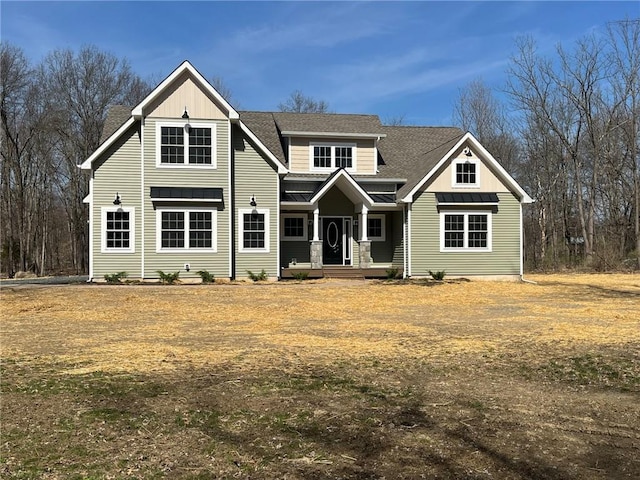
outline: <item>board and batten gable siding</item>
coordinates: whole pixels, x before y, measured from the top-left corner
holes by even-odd
[[[499,203],[496,212],[492,216],[492,252],[440,252],[440,220],[435,193],[429,192],[420,192],[414,202],[411,214],[411,276],[429,276],[429,270],[436,271],[444,270],[448,276],[501,276],[499,275],[512,276],[520,275],[520,202],[512,193],[498,192]],[[490,206],[483,210],[491,210]]]
[[[493,193],[504,192],[509,192],[509,190],[490,168],[479,158],[474,156],[468,157],[462,153],[462,149],[456,155],[452,156],[452,160],[448,162],[438,171],[426,190],[430,192],[489,192]],[[456,161],[465,161],[467,160],[476,161],[479,167],[478,171],[479,177],[479,186],[471,188],[454,187],[452,183],[454,165]]]
[[[111,274],[124,271],[131,277],[139,277],[141,269],[141,219],[142,205],[140,199],[141,178],[140,171],[140,124],[136,123],[127,131],[111,146],[93,166],[93,200],[91,205],[93,218],[92,245],[93,267],[93,279],[102,280],[105,274]],[[114,207],[113,202],[117,192],[120,196],[123,208],[135,208],[134,215],[134,253],[102,253],[102,232],[105,227],[102,223],[101,211],[103,207]]]
[[[188,72],[184,72],[160,95],[145,110],[146,118],[167,118],[180,119],[184,112],[186,106],[190,119],[207,119],[224,120],[228,118],[225,114],[218,106],[210,95],[193,82]]]
[[[279,185],[279,178],[277,172],[274,168],[242,132],[239,128],[234,126],[233,131],[234,177],[234,226],[236,277],[243,278],[248,276],[247,271],[258,274],[264,269],[270,278],[274,279],[280,276],[278,261],[279,201],[278,197]],[[256,197],[257,209],[269,209],[269,252],[256,252],[240,251],[242,238],[239,238],[239,226],[242,221],[238,211],[251,209],[250,202],[252,197]]]
[[[360,139],[354,140],[342,137],[338,138],[321,138],[291,137],[289,140],[289,166],[292,173],[303,173],[311,171],[310,159],[311,157],[310,148],[310,144],[316,143],[333,144],[356,144],[356,169],[350,172],[355,175],[372,175],[376,173],[377,164],[375,144],[375,140],[371,139]]]
[[[168,272],[180,271],[181,278],[199,278],[196,272],[200,270],[206,270],[219,278],[229,278],[229,217],[230,213],[229,170],[230,166],[229,149],[230,122],[226,119],[218,120],[208,119],[208,123],[215,124],[216,160],[216,168],[196,168],[189,166],[165,168],[156,166],[157,137],[156,132],[157,122],[174,121],[176,119],[166,119],[146,118],[144,128],[144,192],[145,196],[144,213],[145,235],[145,278],[158,278],[157,270]],[[203,187],[223,189],[223,204],[207,204],[183,202],[171,204],[171,208],[208,207],[217,208],[216,253],[194,251],[183,253],[156,252],[157,241],[156,208],[150,198],[150,189],[152,187]],[[190,272],[184,272],[184,263],[190,264]]]

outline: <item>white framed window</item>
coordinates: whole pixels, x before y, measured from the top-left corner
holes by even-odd
[[[135,209],[132,207],[103,207],[101,210],[101,229],[102,233],[101,237],[101,253],[135,253],[134,243],[135,233]]]
[[[308,220],[306,214],[281,214],[281,237],[283,241],[304,241],[308,240]]]
[[[174,208],[156,208],[156,252],[204,252],[215,253],[217,249],[217,210],[201,208],[178,209]]]
[[[186,167],[193,168],[216,168],[216,124],[195,122],[188,124],[176,122],[157,122],[156,127],[156,166],[164,168]]]
[[[310,170],[317,171],[332,171],[341,167],[351,171],[356,169],[356,152],[357,148],[355,143],[310,143]]]
[[[372,241],[385,241],[386,237],[385,216],[384,214],[368,214],[367,223],[367,238]]]
[[[440,213],[440,252],[447,252],[457,251],[468,252],[474,252],[483,251],[488,252],[492,250],[492,213],[483,211],[471,212],[449,211]]]
[[[459,188],[477,188],[480,184],[479,180],[480,168],[478,160],[461,159],[453,162],[452,169],[452,186]]]
[[[239,224],[238,222],[239,248],[239,252],[255,252],[266,253],[270,251],[269,238],[270,231],[269,226],[269,209],[239,209],[238,214]]]

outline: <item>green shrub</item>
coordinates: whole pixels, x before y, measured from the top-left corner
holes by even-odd
[[[127,278],[128,274],[124,271],[120,272],[119,272],[112,274],[105,274],[104,277],[105,281],[109,284],[117,284],[121,283],[121,279]]]
[[[394,279],[398,278],[399,269],[395,267],[393,267],[386,270],[387,279]]]
[[[157,272],[160,278],[161,282],[161,283],[170,285],[175,283],[180,280],[179,279],[179,271],[172,273],[166,273],[160,270],[155,271]]]
[[[258,274],[254,274],[251,270],[247,270],[248,277],[254,282],[267,280],[268,276],[268,275],[264,269],[262,269],[262,271]]]
[[[429,269],[429,274],[431,275],[433,279],[438,281],[442,281],[445,277],[446,272],[444,270],[440,271],[433,272],[430,270]]]
[[[209,283],[213,283],[215,280],[214,274],[212,274],[206,270],[201,270],[196,272],[201,278],[202,279],[202,283],[208,284]]]
[[[308,271],[299,271],[292,274],[294,279],[302,281],[308,279],[309,273]]]

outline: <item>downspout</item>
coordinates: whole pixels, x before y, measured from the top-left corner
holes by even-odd
[[[406,279],[408,277],[407,272],[407,251],[408,253],[407,244],[407,204],[403,204],[403,210],[402,208],[403,218],[402,222],[403,238],[403,279]]]
[[[93,194],[94,174],[95,172],[92,165],[90,174],[89,187],[89,196],[90,200],[89,207],[89,229],[90,233],[89,238],[89,277],[87,281],[89,283],[93,282],[94,270],[94,233],[94,201]]]
[[[230,122],[229,129],[230,156],[229,159],[230,163],[229,168],[229,225],[230,223],[229,240],[230,249],[229,256],[229,271],[230,279],[234,281],[236,274],[236,234],[235,229],[236,225],[235,218],[235,150],[231,145],[233,138],[232,132],[233,126]]]
[[[411,269],[411,256],[412,252],[411,247],[412,247],[411,242],[411,221],[412,203],[407,203],[407,227],[408,225],[407,232],[407,243],[408,249],[407,260],[408,266],[407,264],[408,277],[411,277],[412,274]]]
[[[140,121],[140,127],[141,135],[140,133],[141,143],[141,184],[140,198],[141,226],[140,230],[141,246],[141,270],[140,277],[143,281],[145,274],[145,196],[144,192],[145,188],[145,175],[144,164],[145,160],[144,147],[144,139],[145,119],[143,116]]]
[[[280,280],[281,278],[281,272],[280,265],[281,257],[280,259],[281,254],[280,241],[281,241],[280,234],[280,177],[276,169],[277,187],[276,210],[276,246],[277,250],[276,261],[276,271],[277,279]]]
[[[228,246],[229,250],[228,260],[229,264],[228,269],[229,278],[233,280],[235,271],[234,236],[235,238],[233,207],[234,185],[233,181],[234,177],[234,157],[232,145],[233,139],[232,132],[233,126],[229,118],[228,123],[228,191],[230,208],[229,209],[228,234],[229,236]]]

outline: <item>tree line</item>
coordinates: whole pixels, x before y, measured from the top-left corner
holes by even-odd
[[[601,270],[640,267],[640,19],[609,23],[605,35],[590,34],[568,46],[559,45],[551,55],[541,53],[532,37],[519,38],[508,68],[503,101],[480,80],[473,81],[461,91],[456,103],[454,117],[463,129],[472,131],[483,144],[518,181],[536,201],[525,209],[525,257],[528,269],[554,269],[578,266]]]
[[[481,142],[536,201],[524,210],[525,256],[528,269],[555,269],[573,265],[599,269],[640,266],[640,19],[610,23],[605,36],[588,35],[569,47],[560,45],[552,55],[542,55],[531,37],[518,38],[506,75],[505,95],[499,97],[479,79],[472,82],[461,90],[454,109],[454,122],[476,135]],[[85,273],[88,269],[88,206],[82,203],[88,192],[88,173],[77,168],[99,145],[107,111],[111,105],[137,105],[155,86],[133,72],[128,62],[89,45],[78,50],[53,50],[40,62],[34,65],[19,47],[3,42],[0,46],[0,271],[11,276],[19,271],[31,271],[40,275],[56,273]],[[282,111],[327,113],[329,103],[306,96],[298,89],[277,106]],[[212,83],[229,97],[231,93],[220,77],[213,77]],[[391,122],[401,126],[401,116]]]

